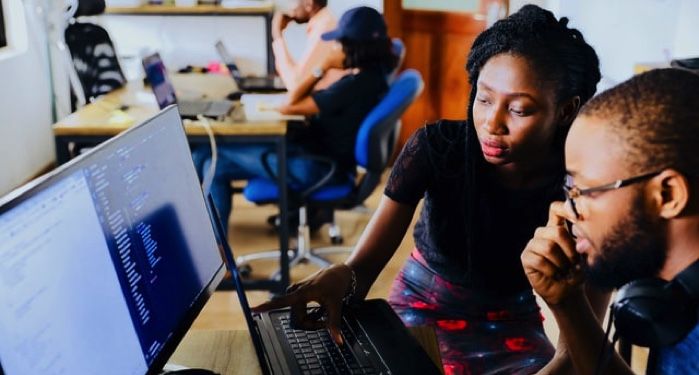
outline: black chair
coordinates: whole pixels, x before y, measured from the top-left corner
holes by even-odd
[[[289,251],[290,267],[301,262],[311,262],[323,267],[332,264],[320,255],[351,251],[351,248],[338,248],[310,249],[310,231],[307,224],[306,207],[310,205],[333,210],[340,209],[350,209],[362,204],[378,185],[394,148],[400,128],[400,117],[421,92],[423,85],[421,75],[415,70],[410,69],[401,73],[390,86],[388,93],[367,116],[360,127],[355,146],[355,156],[358,166],[362,168],[359,179],[352,175],[346,177],[345,181],[330,180],[330,174],[313,186],[303,191],[296,189],[292,184],[289,188],[289,195],[298,203],[299,217],[299,224],[297,248]],[[275,179],[257,178],[249,181],[243,192],[246,199],[257,204],[276,203],[279,197],[279,190]],[[280,257],[280,250],[250,254],[238,257],[237,262],[241,270],[249,272],[248,262],[255,260]],[[276,274],[273,278],[280,276]]]
[[[99,96],[110,92],[117,88],[124,86],[126,80],[118,61],[113,43],[106,30],[100,26],[89,22],[80,22],[79,17],[99,15],[105,11],[105,0],[79,0],[77,7],[68,10],[69,24],[64,33],[64,39],[70,53],[74,72],[80,84],[73,82],[72,92],[75,96],[78,103],[84,104]]]

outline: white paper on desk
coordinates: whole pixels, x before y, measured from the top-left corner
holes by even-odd
[[[246,94],[242,95],[240,100],[243,107],[244,113],[247,121],[269,121],[292,120],[303,120],[305,117],[298,115],[283,115],[275,109],[286,103],[287,99],[286,94]]]

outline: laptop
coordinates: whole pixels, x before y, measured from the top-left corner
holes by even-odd
[[[40,374],[93,374],[138,375],[159,373],[226,272],[194,167],[181,119],[175,107],[171,106],[143,124],[134,127],[36,180],[0,199],[0,374],[11,375]]]
[[[180,114],[184,118],[195,118],[199,115],[220,119],[228,114],[232,107],[233,102],[225,100],[206,100],[202,99],[194,100],[178,100],[176,96],[174,87],[169,78],[164,64],[159,54],[155,53],[143,58],[142,61],[146,76],[150,84],[157,101],[159,108],[162,109],[173,104],[177,104]]]
[[[240,71],[232,56],[221,40],[216,42],[215,47],[222,61],[228,69],[232,77],[241,91],[250,92],[277,92],[286,91],[285,86],[279,76],[250,76],[244,77]]]
[[[357,306],[344,309],[341,327],[344,345],[339,347],[331,338],[327,330],[307,331],[294,328],[290,318],[290,309],[286,308],[257,314],[252,314],[232,251],[227,241],[222,241],[224,231],[213,204],[213,199],[208,196],[209,206],[213,215],[216,232],[229,268],[263,374],[419,374],[424,375],[441,374],[440,370],[429,357],[385,300],[366,300]],[[311,307],[308,314],[315,314],[319,309]]]

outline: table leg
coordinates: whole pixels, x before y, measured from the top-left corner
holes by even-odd
[[[288,251],[289,241],[289,229],[287,224],[289,215],[288,208],[287,179],[287,161],[286,140],[283,136],[277,144],[278,166],[278,185],[280,194],[279,198],[280,218],[280,270],[281,278],[278,293],[283,293],[290,284]]]
[[[63,137],[57,136],[55,138],[55,143],[56,161],[57,165],[61,165],[70,160],[70,151],[69,147],[71,143]]]

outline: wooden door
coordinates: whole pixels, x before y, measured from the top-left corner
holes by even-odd
[[[401,37],[406,47],[406,55],[403,68],[416,68],[422,75],[425,85],[423,93],[409,109],[402,118],[403,125],[399,141],[400,148],[414,131],[428,122],[432,122],[442,118],[453,119],[465,119],[467,103],[470,91],[465,66],[468,53],[477,35],[486,28],[486,11],[492,3],[500,4],[504,2],[489,0],[475,0],[477,12],[454,12],[408,9],[403,8],[404,0],[384,0],[384,13],[391,37]]]

